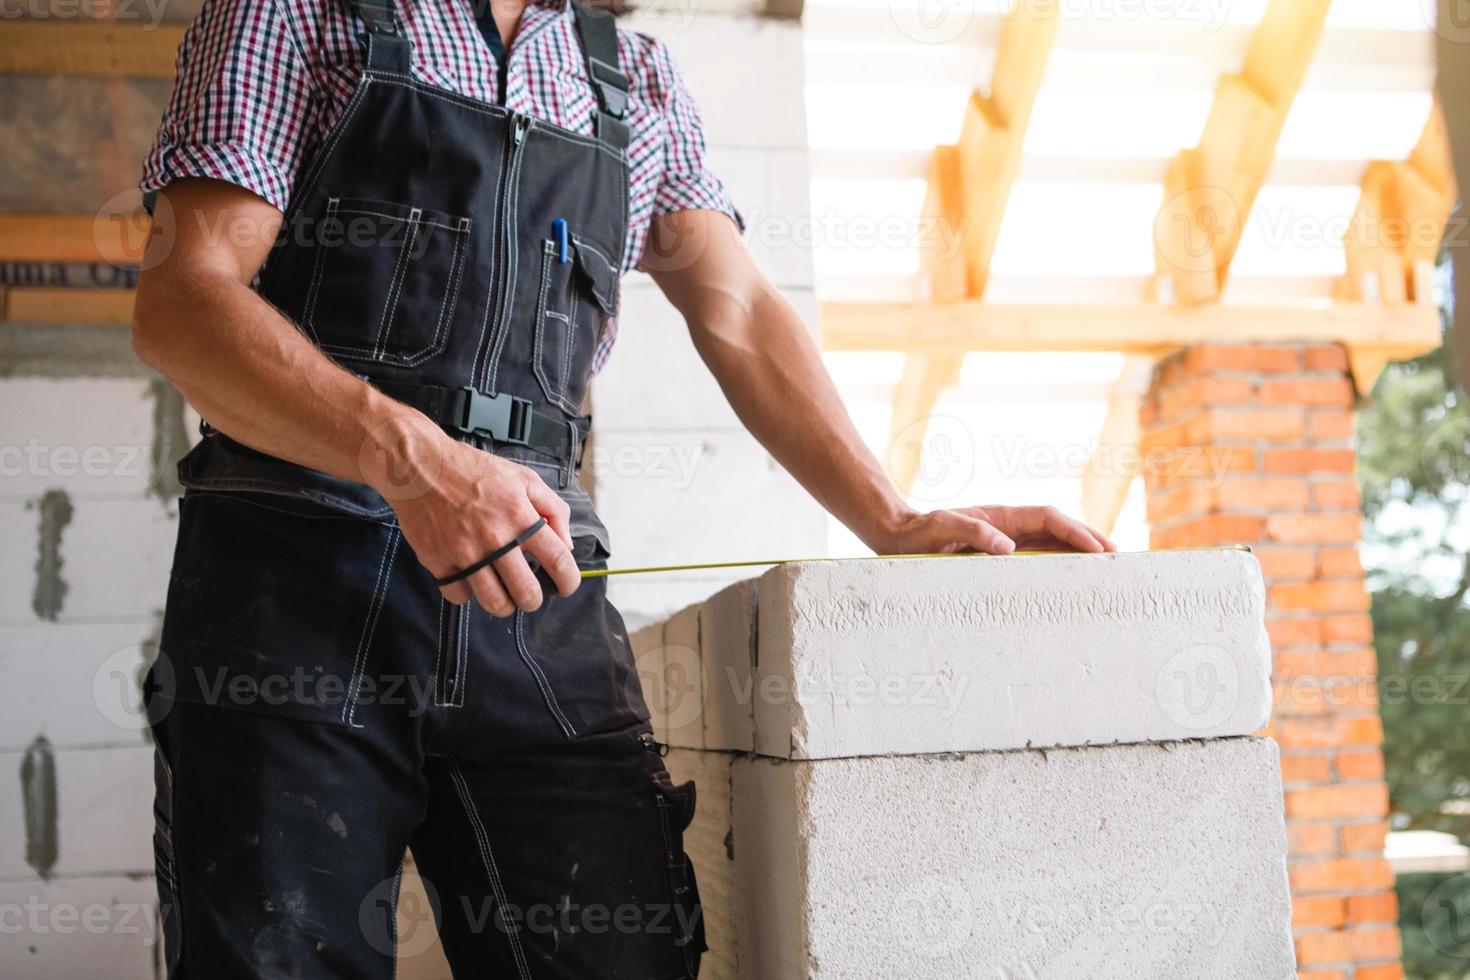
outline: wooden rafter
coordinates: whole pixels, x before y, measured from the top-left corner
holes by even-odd
[[[926,249],[924,260],[931,300],[941,303],[980,298],[984,294],[1006,204],[1019,167],[1026,129],[1061,20],[1056,5],[1016,4],[1003,25],[990,90],[973,92],[968,100],[958,144],[937,147],[931,163],[925,217],[958,231],[959,249],[952,255]],[[902,494],[908,494],[917,472],[928,420],[942,390],[956,382],[963,359],[962,350],[941,355],[909,355],[894,394],[888,457],[889,474]],[[930,236],[933,241],[950,241],[951,235]]]
[[[148,240],[149,222],[144,213],[89,216],[91,215],[0,214],[0,262],[79,263],[106,263],[118,265],[138,265]]]
[[[1432,307],[1436,299],[1433,288],[1433,265],[1446,224],[1458,195],[1443,112],[1436,97],[1419,143],[1404,161],[1375,161],[1369,164],[1362,179],[1359,201],[1343,241],[1347,271],[1339,289],[1339,299],[1392,305],[1417,304]],[[1388,361],[1377,351],[1353,350],[1352,370],[1360,393],[1370,391]]]
[[[1142,434],[1140,411],[1155,361],[1152,354],[1131,353],[1126,357],[1117,379],[1111,387],[1105,417],[1087,466],[1082,475],[1082,507],[1084,520],[1107,535],[1112,532],[1125,504],[1136,473],[1120,463],[1129,457],[1121,450],[1138,445]]]
[[[0,21],[0,73],[172,79],[175,73],[175,58],[186,28],[178,25],[149,25],[142,21],[112,21],[8,19]]]
[[[1330,0],[1271,0],[1253,33],[1241,70],[1221,78],[1198,145],[1179,152],[1166,170],[1164,202],[1155,219],[1156,276],[1153,297],[1165,292],[1187,306],[1218,302],[1253,204],[1273,165],[1280,134],[1321,37]],[[1130,358],[1116,384],[1093,455],[1084,474],[1084,509],[1089,520],[1107,532],[1114,526],[1136,474],[1111,464],[1138,438],[1138,377],[1148,369],[1146,360]]]
[[[1155,222],[1156,257],[1160,279],[1168,282],[1177,301],[1191,305],[1218,301],[1246,223],[1272,165],[1281,132],[1322,34],[1331,0],[1270,0],[1260,23],[1255,28],[1241,71],[1222,76],[1198,146],[1181,151],[1168,170],[1164,203]]]
[[[1438,311],[1422,305],[1385,306],[1342,302],[1328,307],[1263,307],[1210,304],[1199,308],[1161,305],[1005,304],[968,300],[957,304],[825,302],[821,307],[822,347],[833,352],[913,351],[930,354],[976,351],[1117,351],[1157,355],[1205,341],[1299,342],[1328,341],[1418,355],[1440,344]]]
[[[113,288],[13,287],[4,290],[3,315],[0,320],[32,324],[67,323],[106,325],[128,325],[131,321],[135,295],[132,289]]]

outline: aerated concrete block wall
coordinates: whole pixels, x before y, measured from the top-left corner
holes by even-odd
[[[596,423],[589,451],[596,503],[611,531],[615,564],[630,566],[764,558],[773,555],[825,555],[827,516],[744,429],[694,349],[683,321],[647,274],[636,272],[624,281],[617,348],[593,387],[590,407]],[[746,241],[756,260],[815,331],[817,310],[812,262],[803,39],[800,21],[751,16],[761,3],[720,0],[712,4],[648,4],[623,23],[668,43],[700,108],[706,129],[710,167],[725,184],[746,222]],[[706,572],[613,580],[610,596],[634,627],[663,616],[743,576],[740,572]]]
[[[0,782],[0,976],[36,978],[104,977],[131,980],[154,977],[157,928],[152,839],[153,753],[138,712],[138,673],[154,653],[175,533],[176,503],[170,469],[185,443],[185,407],[175,392],[136,364],[125,329],[0,324],[0,582]]]
[[[1279,762],[1275,742],[1256,736],[1271,711],[1264,589],[1256,559],[1242,550],[1139,555],[871,560],[792,564],[732,587],[634,635],[638,662],[675,778],[696,780],[700,808],[685,841],[698,873],[710,950],[701,977],[794,980],[802,978],[1202,978],[1270,980],[1295,977]]]

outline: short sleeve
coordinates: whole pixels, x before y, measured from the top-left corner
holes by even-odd
[[[285,211],[301,161],[312,114],[317,110],[312,78],[289,25],[274,0],[207,0],[187,32],[178,54],[174,87],[153,145],[145,161],[141,187],[147,196],[182,177],[208,177],[237,184]]]
[[[703,209],[725,212],[743,231],[744,221],[721,181],[708,167],[704,127],[700,111],[667,47],[656,41],[651,52],[655,80],[666,123],[662,168],[654,203],[654,215],[660,215],[678,211]]]

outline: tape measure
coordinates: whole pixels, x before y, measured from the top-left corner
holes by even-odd
[[[1081,552],[1049,551],[1018,551],[1001,556],[975,552],[962,552],[861,556],[853,558],[819,557],[771,559],[636,567],[630,568],[585,570],[580,573],[583,578],[599,578],[624,575],[639,575],[728,569],[748,567],[773,567],[787,564],[846,561],[908,560],[934,558],[978,558],[1051,556],[1085,554]],[[1158,549],[1130,553],[1137,554],[1179,552],[1199,552],[1236,551],[1250,553],[1252,549],[1246,545],[1230,545],[1215,547]],[[1112,554],[1126,554],[1131,552],[1116,552]]]

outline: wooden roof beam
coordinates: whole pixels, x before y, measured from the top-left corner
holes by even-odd
[[[1343,241],[1347,271],[1338,290],[1340,300],[1391,305],[1417,304],[1435,308],[1433,267],[1449,216],[1458,197],[1446,126],[1440,104],[1436,97],[1418,144],[1404,161],[1376,161],[1368,165],[1362,178],[1359,201]],[[1364,349],[1351,351],[1353,374],[1360,393],[1369,393],[1388,361],[1379,351]]]
[[[1377,347],[1412,357],[1438,346],[1441,337],[1438,310],[1422,303],[1397,306],[1351,303],[1307,307],[1210,305],[1192,308],[1159,304],[1006,304],[969,300],[958,303],[823,303],[821,307],[822,347],[833,352],[913,352],[935,354],[980,351],[1115,351],[1159,354],[1203,342],[1300,342],[1323,341]]]
[[[143,21],[0,19],[0,73],[172,79],[175,74],[175,60],[186,29],[183,25],[164,24],[150,25]]]
[[[1020,165],[1022,146],[1032,110],[1060,24],[1060,11],[1056,5],[1016,4],[1004,22],[989,91],[974,91],[968,101],[957,145],[937,147],[931,162],[924,217],[958,231],[960,246],[956,254],[943,254],[933,247],[922,256],[931,301],[950,302],[983,297],[1008,197]],[[942,354],[909,356],[894,392],[887,470],[901,494],[908,495],[917,472],[930,416],[943,389],[957,381],[964,357],[962,350]],[[931,241],[953,241],[952,235],[929,235]]]
[[[1216,301],[1221,294],[1245,224],[1272,165],[1280,134],[1322,35],[1331,0],[1270,0],[1260,23],[1255,28],[1241,71],[1222,77],[1198,146],[1181,152],[1170,171],[1164,202],[1155,224],[1159,281],[1171,287],[1174,299],[1192,305]]]

